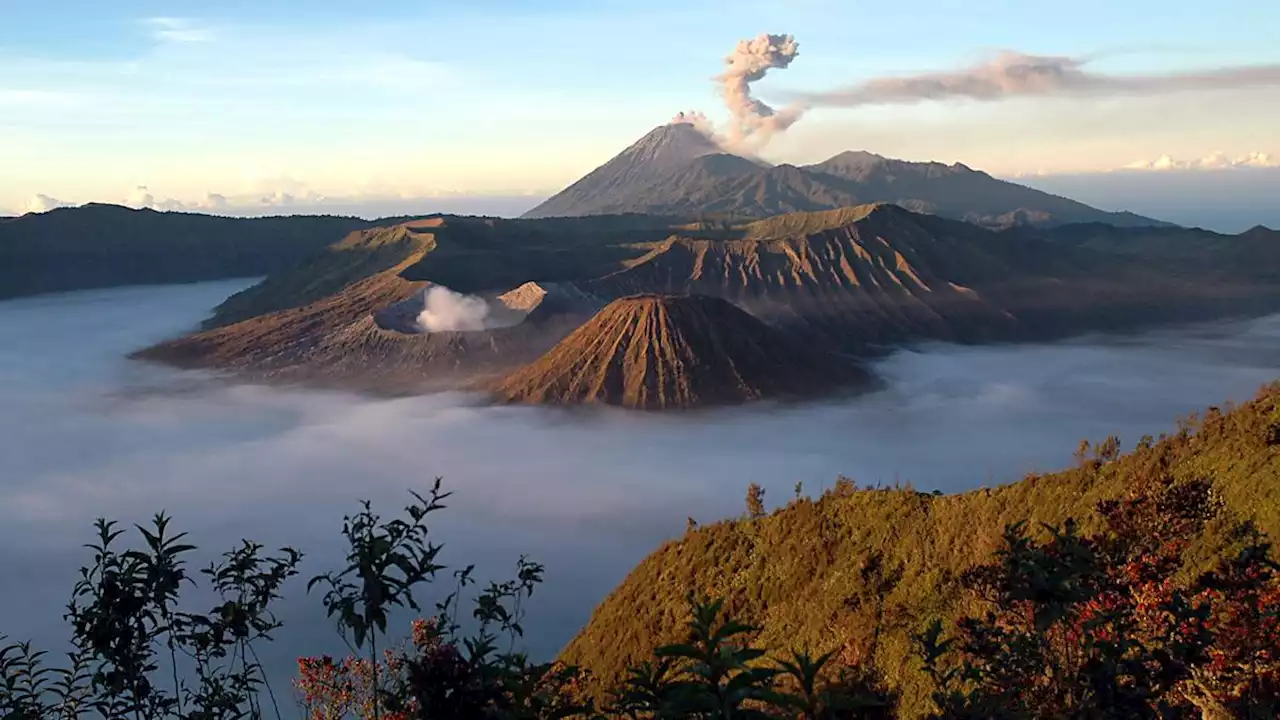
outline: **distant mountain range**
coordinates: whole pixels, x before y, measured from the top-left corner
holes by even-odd
[[[690,124],[677,123],[657,127],[618,155],[524,215],[533,218],[638,213],[688,218],[755,218],[793,212],[818,211],[878,202],[894,203],[911,210],[998,228],[1024,224],[1039,225],[1098,222],[1119,226],[1157,226],[1170,224],[1126,212],[1110,212],[994,177],[959,164],[907,162],[864,152],[845,152],[820,163],[805,166],[773,165],[727,153]]]

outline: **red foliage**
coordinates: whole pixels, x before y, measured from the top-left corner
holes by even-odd
[[[1029,539],[1020,525],[1010,528],[995,562],[969,572],[965,582],[990,605],[985,616],[961,619],[954,647],[960,651],[962,670],[935,697],[945,717],[1022,715],[1100,717],[1280,717],[1280,575],[1266,545],[1247,525],[1239,527],[1240,537],[1252,539],[1238,557],[1220,563],[1218,569],[1188,583],[1184,553],[1217,510],[1209,483],[1166,481],[1148,484],[1127,499],[1100,504],[1105,531],[1081,538],[1070,523],[1043,543]]]

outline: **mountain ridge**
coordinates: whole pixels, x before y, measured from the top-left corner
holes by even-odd
[[[630,212],[679,217],[721,216],[739,218],[763,217],[788,212],[823,210],[875,202],[892,202],[918,212],[927,212],[996,228],[1022,224],[1045,225],[1100,221],[1122,226],[1170,225],[1161,221],[1127,212],[1106,212],[1069,199],[996,178],[960,163],[914,162],[883,157],[866,151],[845,151],[821,162],[801,166],[788,164],[768,165],[726,153],[690,124],[678,123],[656,128],[610,160],[523,215],[528,218],[581,216]],[[739,158],[709,168],[704,158],[710,154]]]
[[[873,357],[903,345],[934,340],[968,343],[1050,340],[1090,331],[1121,331],[1168,322],[1267,312],[1280,305],[1280,278],[1256,268],[1280,268],[1280,245],[1267,239],[1209,235],[1208,250],[1154,260],[1168,237],[1193,249],[1206,244],[1199,232],[1180,229],[1129,229],[1095,237],[1088,226],[997,232],[969,223],[916,213],[889,202],[851,208],[784,215],[742,223],[711,221],[680,223],[640,216],[510,220],[439,217],[391,227],[357,231],[307,266],[275,276],[227,301],[204,331],[145,350],[140,357],[203,367],[224,367],[260,376],[360,383],[364,375],[387,387],[403,380],[410,389],[435,381],[467,383],[510,373],[553,347],[611,301],[638,294],[701,295],[724,299],[794,342],[841,354]],[[426,289],[438,285],[520,309],[526,319],[514,326],[450,335],[420,333],[411,321]]]

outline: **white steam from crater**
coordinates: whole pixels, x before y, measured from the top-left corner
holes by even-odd
[[[489,327],[486,322],[490,314],[489,302],[480,297],[461,294],[439,285],[432,287],[424,293],[424,309],[417,315],[417,324],[426,332],[456,332],[479,331]]]
[[[491,302],[480,296],[459,293],[441,285],[434,285],[424,292],[423,307],[416,319],[418,327],[426,333],[449,332],[473,332],[516,325],[521,321],[526,313],[514,310],[500,301]]]

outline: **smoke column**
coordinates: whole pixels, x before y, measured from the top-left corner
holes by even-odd
[[[729,125],[720,132],[702,112],[679,113],[671,122],[691,124],[729,151],[752,156],[774,135],[791,127],[814,107],[855,107],[953,100],[995,101],[1016,97],[1047,96],[1096,96],[1153,95],[1195,91],[1280,87],[1280,64],[1217,67],[1197,71],[1154,75],[1122,75],[1093,72],[1085,67],[1093,57],[1043,56],[1004,50],[989,60],[956,70],[876,78],[831,91],[784,94],[792,103],[779,111],[752,95],[752,84],[764,78],[770,70],[787,68],[798,55],[798,44],[792,35],[763,34],[751,40],[742,40],[725,60],[726,70],[715,78],[730,114]]]
[[[792,35],[763,34],[754,39],[740,41],[735,49],[725,60],[726,71],[714,79],[718,82],[731,117],[725,140],[730,147],[744,146],[757,149],[765,144],[773,134],[785,130],[801,118],[802,111],[799,107],[786,109],[780,112],[752,95],[751,84],[764,78],[770,69],[786,69],[798,54],[798,44]]]
[[[1005,50],[989,61],[953,71],[874,79],[832,91],[795,95],[802,106],[856,107],[872,105],[905,104],[931,100],[963,99],[989,101],[1022,96],[1110,96],[1167,94],[1189,91],[1236,89],[1280,85],[1280,65],[1235,66],[1160,75],[1115,75],[1092,72],[1086,69],[1089,58],[1031,55]]]
[[[439,285],[430,288],[424,295],[424,307],[417,317],[418,325],[427,332],[478,331],[487,328],[486,321],[489,315],[489,305],[483,298],[461,294]]]

